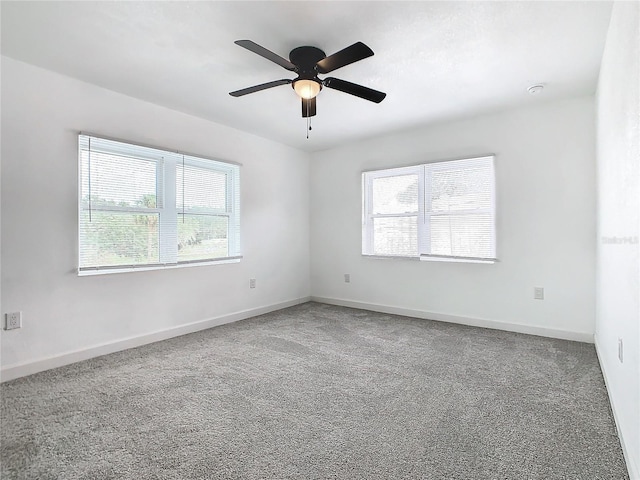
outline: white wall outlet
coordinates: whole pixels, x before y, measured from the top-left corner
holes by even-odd
[[[346,283],[350,283],[350,274],[346,273],[348,274],[344,274],[344,282]]]
[[[256,288],[256,279],[250,279],[249,286],[251,289]]]
[[[544,288],[542,287],[534,287],[534,299],[539,300],[544,300]]]
[[[623,363],[623,340],[622,338],[618,338],[618,356],[620,363]]]
[[[13,312],[5,314],[5,330],[17,329],[22,327],[22,312]]]

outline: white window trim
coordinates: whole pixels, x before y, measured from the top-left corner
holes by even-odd
[[[403,259],[436,262],[491,264],[498,262],[496,235],[496,195],[495,172],[495,154],[488,154],[480,156],[450,160],[445,160],[424,164],[362,172],[362,202],[363,206],[362,227],[362,256],[374,259]],[[495,256],[488,258],[439,255],[427,253],[422,253],[430,251],[429,221],[431,217],[441,215],[451,215],[451,212],[442,212],[430,213],[427,209],[429,193],[428,189],[431,182],[427,180],[431,172],[439,170],[449,170],[455,161],[460,163],[490,158],[494,168],[493,172],[491,198],[491,209],[456,210],[454,215],[470,214],[493,213],[493,227],[491,231],[491,240]],[[386,255],[367,253],[373,251],[373,218],[380,217],[401,217],[414,216],[407,214],[372,214],[372,207],[371,203],[373,180],[386,177],[403,175],[419,174],[418,189],[419,208],[418,217],[418,255],[414,256],[390,254]]]
[[[110,265],[87,267],[80,267],[80,228],[78,228],[78,259],[77,276],[84,276],[171,269],[187,267],[214,265],[240,262],[242,255],[232,255],[225,257],[200,260],[188,260],[178,261],[176,247],[168,244],[173,240],[177,241],[177,224],[180,213],[188,214],[190,210],[177,207],[175,182],[178,159],[186,165],[191,165],[227,173],[227,209],[212,211],[205,214],[228,216],[230,225],[232,220],[239,226],[240,206],[234,201],[240,194],[235,190],[239,184],[239,167],[243,164],[168,149],[79,131],[78,158],[78,225],[80,225],[82,214],[85,209],[82,199],[82,148],[80,142],[80,137],[86,137],[120,143],[133,147],[141,147],[158,151],[158,156],[151,153],[138,153],[134,156],[130,155],[128,150],[124,149],[118,153],[118,147],[105,149],[91,147],[91,151],[99,151],[110,154],[115,153],[137,159],[155,161],[157,168],[156,178],[157,204],[156,208],[144,208],[112,206],[91,207],[89,210],[140,213],[159,213],[159,258],[166,261],[152,264],[120,265]],[[228,245],[235,245],[239,253],[241,247],[238,228],[228,229]]]

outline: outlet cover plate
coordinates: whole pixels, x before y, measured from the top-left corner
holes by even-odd
[[[5,330],[17,329],[22,327],[22,312],[12,312],[5,315]]]
[[[623,340],[622,338],[618,338],[618,356],[620,363],[623,363]]]

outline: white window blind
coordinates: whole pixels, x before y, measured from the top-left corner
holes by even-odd
[[[81,134],[79,138],[79,272],[172,266],[188,263],[240,258],[239,217],[239,166],[223,162]]]
[[[495,261],[495,194],[493,156],[477,158],[434,163],[416,166],[375,171],[363,173],[363,255],[392,256],[478,261]]]

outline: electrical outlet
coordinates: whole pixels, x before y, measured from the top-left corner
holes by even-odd
[[[6,317],[5,326],[5,330],[17,329],[22,327],[22,312],[13,312],[11,313],[7,313],[5,317]]]
[[[350,274],[346,273],[348,274],[344,274],[344,282],[346,283],[350,283]]]
[[[539,300],[544,300],[544,288],[542,287],[534,287],[534,299]]]
[[[250,279],[249,285],[251,289],[252,289],[256,288],[256,279]]]
[[[618,338],[618,356],[620,363],[623,363],[623,342],[622,338]]]

